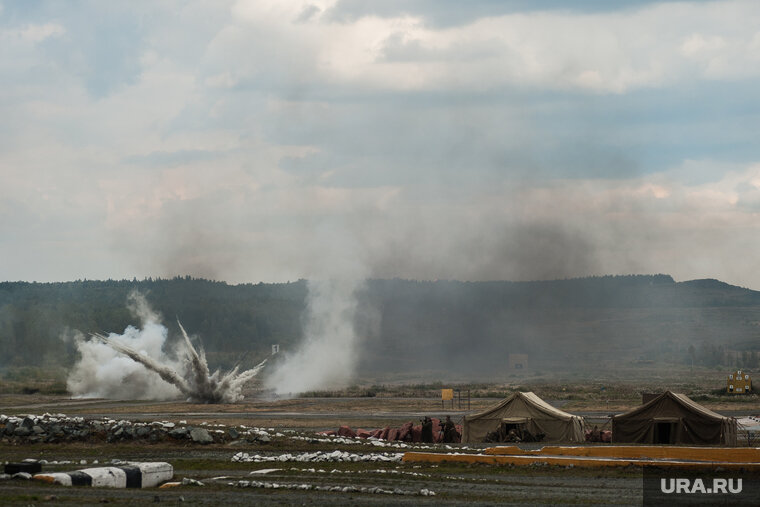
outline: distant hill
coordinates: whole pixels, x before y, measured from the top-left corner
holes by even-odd
[[[734,364],[739,351],[755,351],[745,367],[755,366],[760,339],[760,293],[713,280],[701,280],[677,283],[668,275],[648,276],[612,276],[536,282],[424,282],[376,280],[370,283],[365,306],[383,309],[380,329],[365,331],[371,338],[365,347],[365,370],[398,370],[443,368],[465,374],[503,372],[510,352],[528,354],[533,366],[560,370],[608,368],[640,361],[691,362],[707,365]]]
[[[429,369],[448,370],[465,375],[481,375],[504,371],[510,352],[528,354],[530,367],[566,370],[626,365],[636,361],[754,366],[760,347],[760,293],[714,280],[675,281],[668,275],[609,276],[534,282],[486,282],[369,280],[357,295],[359,308],[355,325],[358,333],[361,367],[363,372],[410,372]],[[164,317],[172,335],[177,335],[176,316],[191,333],[201,335],[211,361],[226,367],[248,351],[250,363],[268,354],[271,344],[279,343],[284,350],[292,350],[302,338],[301,318],[306,307],[307,285],[303,280],[291,283],[230,285],[226,283],[186,277],[163,280],[82,281],[59,283],[0,282],[0,366],[19,365],[71,364],[76,358],[72,344],[60,338],[74,331],[123,331],[128,324],[139,324],[126,307],[127,294],[137,288]]]

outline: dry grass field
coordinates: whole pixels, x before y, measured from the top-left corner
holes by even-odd
[[[100,488],[70,488],[13,480],[0,481],[0,505],[53,504],[57,505],[136,504],[163,502],[205,505],[291,504],[370,505],[494,505],[527,504],[642,505],[642,469],[632,467],[621,469],[570,469],[558,466],[489,466],[466,464],[360,463],[234,463],[231,457],[239,451],[273,457],[289,454],[342,451],[366,454],[368,447],[355,444],[310,441],[306,439],[275,438],[271,443],[235,442],[202,446],[191,442],[103,442],[18,445],[6,440],[0,446],[2,460],[15,461],[30,458],[90,464],[95,460],[168,461],[174,466],[176,479],[190,478],[202,481],[206,486],[183,486],[169,490],[112,490]],[[636,369],[636,379],[618,371],[593,378],[532,373],[512,382],[487,384],[445,383],[406,383],[373,381],[337,391],[316,392],[297,398],[275,398],[253,390],[243,403],[214,405],[167,401],[72,399],[67,395],[46,393],[44,388],[32,395],[4,386],[0,395],[0,413],[8,415],[58,413],[89,418],[107,417],[135,421],[185,421],[189,426],[204,423],[292,430],[307,435],[344,424],[354,427],[375,428],[418,420],[425,415],[440,417],[449,413],[456,420],[466,413],[480,411],[514,390],[530,390],[565,410],[599,418],[640,405],[642,393],[669,389],[685,393],[709,408],[733,415],[760,414],[760,400],[757,395],[734,397],[721,394],[723,371],[671,371],[667,374]],[[252,479],[251,471],[275,469],[259,478],[279,487],[235,488],[236,481]],[[440,388],[451,387],[470,394],[469,411],[466,398],[441,407]],[[328,486],[332,488],[380,488],[397,494],[314,490]],[[454,445],[454,450],[474,453],[474,448]],[[435,491],[435,496],[420,496],[421,490]],[[287,489],[306,484],[311,490]],[[436,452],[452,452],[440,445]],[[51,470],[73,469],[58,465]]]

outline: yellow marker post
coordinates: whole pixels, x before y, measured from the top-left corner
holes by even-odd
[[[442,408],[444,408],[444,403],[447,399],[452,401],[452,409],[453,407],[453,397],[454,399],[453,389],[441,389]]]

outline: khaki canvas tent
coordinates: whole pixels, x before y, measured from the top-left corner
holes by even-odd
[[[735,419],[723,416],[703,407],[684,395],[667,391],[634,410],[614,416],[612,420],[612,443],[671,444],[723,445],[733,446],[737,443],[737,424]]]
[[[534,436],[543,435],[542,442],[584,442],[583,421],[581,417],[570,414],[551,406],[532,392],[516,392],[496,405],[480,413],[471,415],[465,416],[463,424],[462,442],[468,443],[485,442],[488,434],[494,432],[503,436],[507,430],[513,428],[519,431],[527,431]]]

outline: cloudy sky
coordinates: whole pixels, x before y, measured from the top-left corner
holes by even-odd
[[[532,280],[606,274],[669,273],[679,280],[710,277],[760,290],[760,1],[691,2],[518,0],[205,0],[128,2],[0,0],[0,280],[58,280],[190,275],[237,282],[280,281],[345,274],[377,277]]]

